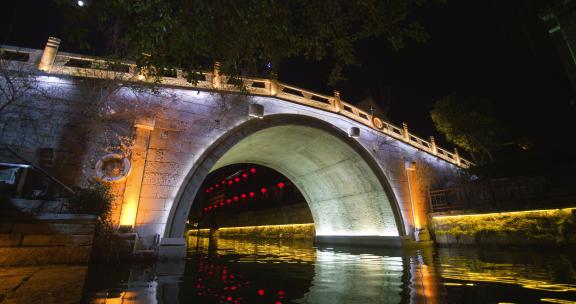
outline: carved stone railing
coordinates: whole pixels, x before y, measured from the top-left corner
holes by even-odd
[[[189,82],[183,71],[177,69],[166,73],[158,81],[163,85],[213,91],[244,92],[251,95],[270,96],[342,115],[389,136],[404,142],[418,149],[429,153],[441,159],[463,168],[469,168],[473,163],[459,156],[458,151],[451,152],[436,146],[433,136],[428,141],[410,133],[406,124],[401,127],[396,126],[341,100],[339,92],[335,91],[334,96],[328,96],[299,88],[270,79],[243,77],[231,77],[220,74],[220,66],[217,62],[214,67],[214,71],[200,72],[194,75],[194,82]],[[51,37],[44,51],[40,50],[0,45],[2,58],[13,66],[37,67],[44,72],[56,75],[61,75],[130,81],[152,81],[137,72],[137,67],[135,63],[125,61],[119,62],[62,52],[57,52],[59,40]]]

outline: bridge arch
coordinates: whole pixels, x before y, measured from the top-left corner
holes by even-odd
[[[197,159],[181,185],[170,211],[164,234],[164,238],[178,238],[183,236],[188,215],[195,197],[206,176],[212,171],[230,164],[241,163],[254,163],[266,166],[278,171],[290,179],[299,189],[304,196],[310,208],[315,224],[318,239],[338,237],[348,238],[397,239],[406,234],[399,206],[388,180],[372,155],[357,141],[338,128],[322,120],[302,115],[284,114],[269,115],[262,119],[252,119],[234,128],[218,139]]]

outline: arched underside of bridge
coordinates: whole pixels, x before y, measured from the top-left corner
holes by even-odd
[[[314,220],[318,242],[357,243],[375,243],[384,246],[396,246],[399,242],[399,236],[404,234],[402,218],[395,198],[386,178],[375,160],[355,139],[349,138],[345,132],[323,121],[309,117],[293,115],[272,115],[262,119],[251,120],[230,131],[209,148],[196,162],[183,184],[171,210],[164,236],[170,238],[183,237],[186,219],[197,191],[208,173],[224,166],[239,163],[254,163],[266,166],[281,172],[297,186],[306,199]]]

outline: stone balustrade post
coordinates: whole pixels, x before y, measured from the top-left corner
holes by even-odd
[[[218,61],[217,60],[214,64],[213,77],[213,84],[214,88],[218,89],[221,88],[221,63]]]
[[[410,140],[410,136],[407,123],[404,122],[402,125],[403,131],[403,137],[404,141],[409,142]]]
[[[430,136],[430,142],[431,146],[430,146],[432,154],[437,155],[437,147],[434,136]]]
[[[42,55],[38,68],[43,71],[49,73],[53,66],[59,47],[61,40],[58,38],[53,37],[49,37]]]

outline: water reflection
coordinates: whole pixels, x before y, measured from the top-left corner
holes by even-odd
[[[431,248],[411,251],[346,248],[316,248],[306,241],[214,239],[190,237],[189,242],[189,258],[181,263],[159,263],[152,265],[134,265],[112,269],[92,267],[85,289],[86,302],[94,303],[321,303],[567,303],[576,298],[576,276],[574,255],[569,254],[518,251],[479,251]]]

